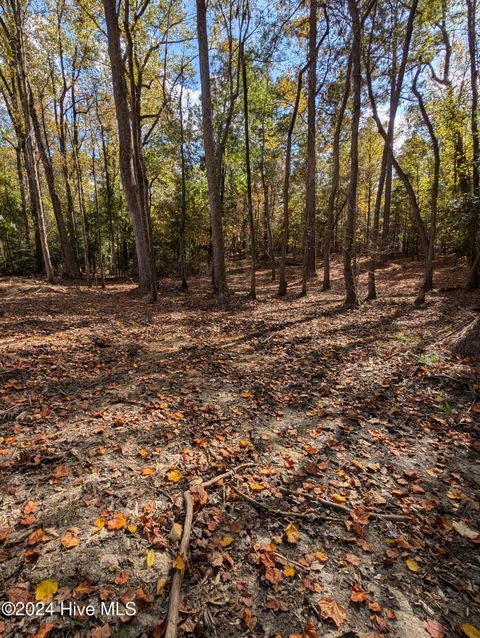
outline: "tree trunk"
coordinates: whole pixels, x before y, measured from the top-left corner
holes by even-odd
[[[26,72],[24,41],[24,23],[21,6],[17,0],[12,0],[11,5],[15,31],[13,37],[7,30],[7,34],[12,44],[16,75],[16,81],[24,118],[25,128],[25,162],[32,209],[36,217],[36,225],[38,232],[38,238],[42,261],[43,270],[49,283],[54,283],[54,273],[51,261],[46,229],[37,163],[35,155],[34,133],[29,104],[28,90]]]
[[[467,0],[468,38],[470,62],[471,92],[472,97],[471,104],[471,123],[473,158],[472,177],[473,186],[474,204],[476,210],[473,221],[469,230],[471,246],[469,255],[471,264],[467,283],[467,288],[471,289],[478,288],[480,284],[480,263],[477,257],[480,252],[478,245],[478,210],[480,198],[480,136],[478,116],[478,76],[476,42],[476,16],[477,0]]]
[[[134,165],[132,132],[130,120],[129,105],[127,89],[125,78],[125,68],[120,40],[120,32],[115,0],[103,0],[107,30],[108,48],[112,77],[114,99],[119,141],[120,161],[120,170],[123,188],[134,231],[139,281],[139,290],[143,293],[156,291],[156,282],[152,280],[152,272],[145,212],[142,207],[142,201],[140,191],[142,185],[138,183]]]
[[[24,139],[17,139],[17,144],[15,148],[16,154],[16,167],[21,199],[21,212],[24,225],[25,241],[27,247],[30,246],[30,231],[27,208],[27,202],[25,184],[24,169],[22,157],[23,157],[23,153]]]
[[[350,161],[350,179],[347,202],[347,215],[344,232],[343,262],[344,268],[344,278],[346,293],[345,306],[356,306],[358,302],[353,263],[355,257],[354,253],[358,179],[358,147],[361,99],[361,25],[357,0],[347,0],[352,23],[352,85],[353,89],[352,102],[352,111]]]
[[[429,232],[427,253],[425,259],[424,277],[417,296],[415,300],[415,304],[419,305],[424,303],[426,293],[433,288],[433,266],[435,246],[439,183],[440,173],[440,150],[439,143],[430,118],[428,114],[421,94],[417,87],[417,81],[420,71],[420,66],[415,76],[412,88],[413,92],[417,99],[423,120],[429,134],[434,155],[434,171],[431,195],[431,201],[430,228]]]
[[[287,134],[283,190],[283,219],[282,242],[278,296],[285,296],[287,293],[286,268],[286,262],[289,234],[289,192],[291,168],[291,161],[292,139],[299,108],[301,94],[303,73],[306,69],[306,65],[298,72],[296,96],[294,105]]]
[[[377,298],[375,278],[379,246],[379,231],[380,213],[383,191],[385,187],[383,229],[381,246],[383,251],[387,251],[388,241],[388,232],[391,201],[392,179],[393,147],[396,114],[400,100],[413,30],[414,22],[417,10],[418,0],[413,0],[409,13],[398,74],[396,78],[394,76],[396,64],[394,60],[393,64],[390,94],[389,117],[387,131],[384,137],[384,145],[381,170],[376,199],[374,215],[374,226],[371,245],[371,252],[368,277],[368,292],[367,299],[372,300]],[[371,86],[370,69],[367,68],[368,87],[372,98]],[[418,217],[421,221],[416,198],[413,197]],[[412,204],[412,198],[409,191],[410,200]],[[371,66],[369,59],[367,67]],[[396,53],[396,46],[393,51]]]
[[[307,159],[306,182],[305,217],[304,226],[304,260],[303,293],[306,294],[306,283],[309,278],[315,275],[316,261],[316,222],[316,99],[317,77],[316,73],[317,61],[317,0],[310,0],[308,54],[308,89],[307,112]]]
[[[324,241],[324,250],[323,281],[322,290],[325,291],[331,288],[330,275],[330,258],[332,239],[334,227],[335,205],[340,178],[340,138],[346,109],[350,93],[352,58],[350,54],[348,61],[343,98],[337,116],[335,127],[332,152],[332,179],[328,202],[327,215],[327,222]]]
[[[47,151],[45,143],[43,139],[31,89],[29,87],[29,101],[30,115],[32,120],[36,141],[45,175],[59,234],[60,246],[65,277],[69,279],[78,279],[81,277],[74,251],[67,232],[60,199],[56,190],[55,178],[52,163]]]
[[[181,212],[179,228],[179,258],[181,285],[181,290],[188,290],[186,262],[185,230],[186,222],[186,207],[187,205],[186,180],[185,141],[183,115],[183,76],[182,81],[179,99],[180,136],[181,177]]]
[[[243,98],[244,116],[245,148],[245,157],[247,180],[247,204],[250,234],[251,248],[251,265],[250,288],[250,295],[252,299],[256,299],[256,243],[254,217],[252,191],[252,183],[250,153],[250,146],[248,100],[248,90],[247,73],[244,47],[242,42],[240,53],[241,57],[242,73]]]
[[[196,0],[197,30],[199,53],[199,60],[201,84],[201,97],[203,132],[203,136],[209,198],[213,260],[213,286],[215,293],[221,296],[228,292],[227,288],[222,211],[219,174],[214,137],[212,117],[212,108],[210,74],[205,0]]]

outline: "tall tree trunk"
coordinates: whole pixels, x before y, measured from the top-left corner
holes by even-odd
[[[271,220],[269,189],[269,185],[267,179],[265,167],[265,124],[263,120],[262,125],[262,143],[260,165],[260,170],[263,195],[263,215],[264,231],[266,234],[266,242],[264,236],[264,243],[267,247],[267,252],[271,262],[271,280],[275,282],[276,276],[275,247],[274,244]]]
[[[370,249],[371,251],[368,276],[368,292],[367,299],[372,300],[377,298],[375,278],[379,247],[379,230],[380,214],[383,191],[385,187],[384,206],[384,222],[382,238],[382,250],[386,251],[388,243],[388,232],[391,201],[393,150],[396,114],[398,109],[410,47],[416,13],[419,0],[413,0],[409,12],[398,75],[394,77],[396,62],[393,63],[390,94],[389,117],[388,125],[384,140],[384,145],[382,161],[374,212],[374,225]],[[371,87],[370,66],[370,60],[368,60],[367,73],[369,92]],[[411,203],[412,197],[409,192]],[[418,217],[421,219],[418,210]],[[396,52],[396,46],[393,51]]]
[[[179,99],[180,138],[181,177],[181,212],[179,228],[179,258],[181,285],[181,290],[188,290],[188,285],[187,279],[186,256],[185,234],[186,218],[187,198],[186,179],[185,139],[183,115],[183,85],[184,81],[182,76],[182,81]]]
[[[210,73],[208,46],[206,11],[206,0],[196,0],[197,32],[199,51],[199,59],[201,86],[201,99],[204,148],[209,197],[213,266],[213,285],[215,293],[221,296],[228,292],[227,287],[223,225],[218,161],[217,161],[212,118],[212,107]]]
[[[470,254],[470,269],[467,284],[468,289],[478,288],[480,284],[480,262],[478,258],[480,251],[478,244],[478,225],[479,221],[478,209],[480,205],[480,137],[478,114],[478,76],[476,42],[476,18],[477,0],[467,0],[468,36],[470,63],[471,91],[471,127],[472,137],[473,159],[472,176],[474,203],[476,211],[472,225],[469,233],[471,245]]]
[[[417,86],[417,81],[421,69],[419,67],[415,76],[412,88],[413,92],[417,99],[424,123],[428,131],[431,142],[434,155],[434,172],[431,193],[431,201],[430,224],[427,253],[425,259],[424,277],[417,296],[415,300],[415,304],[419,305],[424,303],[426,293],[433,288],[433,265],[435,248],[436,230],[437,211],[440,173],[440,150],[439,143],[430,118],[426,109],[423,98]]]
[[[43,208],[37,162],[35,152],[34,133],[29,104],[25,57],[24,38],[25,29],[24,24],[25,17],[22,13],[22,8],[18,0],[12,0],[11,5],[14,29],[13,35],[2,20],[2,24],[7,40],[11,43],[15,69],[16,80],[25,126],[25,161],[32,211],[36,218],[36,227],[38,231],[38,240],[42,261],[43,270],[49,283],[54,283],[54,273],[51,261]]]
[[[243,98],[244,116],[245,150],[245,157],[247,180],[247,205],[250,234],[251,248],[251,265],[250,288],[250,295],[252,299],[256,299],[256,244],[252,189],[252,177],[251,172],[250,149],[249,116],[248,89],[247,73],[244,47],[242,42],[240,53],[241,57],[242,73]]]
[[[352,56],[350,55],[348,60],[343,97],[337,116],[337,120],[335,126],[332,153],[332,178],[328,202],[327,213],[327,221],[325,233],[324,245],[323,283],[322,290],[325,291],[331,288],[330,276],[330,258],[331,248],[334,226],[334,221],[335,205],[340,177],[340,138],[346,109],[350,93],[351,74],[352,62]]]
[[[307,158],[304,233],[304,264],[303,287],[302,292],[306,295],[306,283],[309,278],[315,275],[316,261],[316,143],[316,101],[317,75],[316,71],[317,63],[317,0],[310,0],[308,54],[308,88],[307,111]]]
[[[278,296],[285,296],[287,293],[286,268],[286,262],[289,234],[289,191],[291,171],[291,162],[292,140],[294,130],[299,108],[302,86],[303,74],[308,66],[306,65],[298,72],[297,83],[297,87],[295,101],[287,134],[283,189],[283,221],[282,238],[281,259],[279,273],[279,283]]]
[[[145,212],[142,208],[142,202],[140,190],[143,186],[138,183],[134,165],[132,133],[130,119],[128,95],[125,77],[125,68],[120,40],[120,32],[115,0],[102,0],[104,9],[107,28],[108,48],[112,77],[114,99],[119,141],[120,161],[120,170],[123,188],[134,231],[139,280],[139,290],[144,293],[149,292],[153,295],[156,290],[156,281],[152,281],[152,269]]]
[[[95,155],[96,151],[95,147],[93,133],[93,126],[91,129],[92,151],[92,172],[94,191],[95,218],[96,230],[96,238],[100,271],[101,288],[105,288],[105,279],[104,264],[101,237],[100,209],[99,204],[97,178]]]
[[[78,120],[78,115],[76,106],[75,83],[72,82],[71,89],[72,119],[72,146],[74,167],[77,183],[77,188],[78,200],[82,229],[83,247],[84,265],[87,284],[90,288],[91,284],[91,273],[89,247],[89,230],[83,185],[83,181],[82,168],[80,164],[80,150]]]
[[[21,213],[24,225],[25,243],[28,248],[30,245],[30,231],[27,207],[27,203],[24,172],[23,159],[22,160],[24,154],[23,149],[25,143],[23,139],[17,139],[17,144],[15,148],[16,154],[16,167],[21,199]]]
[[[32,120],[36,141],[45,175],[59,234],[60,246],[65,277],[71,279],[79,279],[81,276],[73,247],[68,236],[60,200],[56,188],[54,172],[52,162],[43,139],[39,121],[36,111],[32,92],[29,87],[29,101],[30,115]]]
[[[343,262],[344,268],[344,278],[346,293],[345,306],[356,306],[358,303],[355,276],[353,267],[355,239],[355,231],[357,208],[358,171],[358,147],[361,101],[361,25],[357,0],[348,0],[349,11],[352,22],[352,85],[353,89],[352,104],[351,138],[350,159],[350,178],[347,202],[347,215],[344,232]]]
[[[127,42],[126,52],[127,68],[130,91],[130,122],[132,134],[133,168],[138,189],[139,198],[149,257],[150,275],[150,284],[151,302],[157,302],[157,287],[156,267],[153,237],[153,229],[150,212],[149,188],[144,158],[142,152],[141,127],[141,91],[142,83],[141,76],[137,82],[134,63],[135,53],[133,39],[130,27],[130,0],[125,0],[124,28]]]

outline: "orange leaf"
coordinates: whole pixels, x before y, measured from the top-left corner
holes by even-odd
[[[27,544],[30,545],[34,545],[45,540],[46,535],[44,530],[41,528],[35,530],[28,536],[27,540]]]
[[[113,518],[109,520],[107,524],[107,528],[110,530],[118,530],[126,526],[127,522],[127,520],[123,513],[116,513],[113,517]]]
[[[352,602],[363,602],[368,599],[368,594],[360,588],[360,586],[356,584],[352,584],[351,598]]]
[[[38,509],[38,504],[35,502],[31,501],[27,501],[23,508],[23,513],[26,515],[34,513],[39,510]]]
[[[129,574],[126,572],[121,572],[116,575],[114,583],[115,582],[116,585],[123,585],[127,583],[129,579]]]
[[[345,621],[347,617],[346,611],[344,607],[340,604],[333,600],[328,598],[320,598],[319,603],[320,610],[322,618],[324,619],[333,621],[337,628],[340,628]]]
[[[78,545],[79,541],[77,533],[72,531],[69,531],[62,537],[61,542],[64,547],[69,549],[74,547]]]

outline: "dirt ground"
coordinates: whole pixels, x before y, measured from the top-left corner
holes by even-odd
[[[349,311],[342,307],[343,289],[339,265],[335,265],[332,290],[322,294],[316,281],[308,297],[298,298],[300,274],[291,269],[289,297],[280,300],[266,270],[260,272],[258,301],[246,298],[248,272],[239,268],[231,274],[232,297],[221,307],[210,297],[207,278],[191,279],[189,293],[179,293],[177,281],[161,281],[159,305],[155,307],[136,297],[133,283],[110,283],[105,290],[26,279],[0,278],[0,600],[13,602],[18,613],[29,602],[53,603],[53,613],[0,618],[0,637],[160,637],[164,632],[172,574],[185,567],[178,635],[221,638],[290,636],[430,638],[473,636],[480,627],[479,483],[480,362],[452,356],[445,345],[449,335],[474,317],[480,295],[453,288],[464,283],[463,267],[451,259],[437,263],[436,288],[422,308],[412,305],[421,270],[420,262],[396,261],[379,272],[379,300]],[[188,556],[178,554],[184,519],[183,490],[193,486],[195,513]],[[203,490],[197,484],[238,467],[231,476]],[[127,602],[135,602],[136,615],[125,615]],[[111,602],[118,603],[122,616],[112,614]],[[80,610],[88,603],[95,608],[92,616]]]

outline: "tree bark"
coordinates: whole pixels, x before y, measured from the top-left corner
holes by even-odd
[[[427,253],[425,259],[424,277],[417,296],[415,300],[415,304],[419,305],[424,303],[426,293],[433,288],[433,265],[435,248],[436,228],[438,198],[440,171],[440,146],[431,121],[425,106],[423,98],[417,86],[417,81],[420,71],[420,66],[415,76],[412,88],[413,92],[417,99],[424,123],[428,131],[431,142],[434,155],[434,172],[431,193],[431,200],[430,227],[428,241]]]
[[[201,86],[201,99],[204,147],[209,199],[211,230],[213,271],[212,275],[214,292],[220,296],[228,293],[226,274],[224,240],[219,173],[219,168],[217,159],[213,129],[210,72],[208,46],[206,11],[206,0],[196,0],[197,33],[199,50],[199,59]]]
[[[245,157],[247,180],[247,204],[251,246],[251,265],[250,288],[250,295],[252,299],[256,299],[256,244],[252,189],[252,177],[251,172],[250,149],[249,117],[248,88],[247,73],[244,46],[242,42],[240,53],[241,57],[242,73],[243,98],[244,116],[245,150]]]
[[[59,234],[60,246],[65,277],[69,279],[79,279],[81,276],[74,250],[67,232],[61,204],[56,188],[54,172],[50,156],[48,154],[41,130],[34,103],[33,95],[30,87],[28,87],[30,115],[32,120],[37,146],[45,175]]]
[[[12,56],[15,66],[15,78],[23,114],[25,129],[25,162],[32,210],[36,218],[36,228],[38,232],[38,238],[42,261],[42,268],[49,283],[54,283],[54,273],[49,250],[40,185],[37,162],[35,152],[34,133],[29,104],[24,42],[24,15],[22,15],[22,9],[18,0],[11,0],[11,8],[13,23],[13,34],[2,19],[0,23],[6,39],[10,43]]]
[[[291,162],[292,140],[294,130],[299,108],[301,94],[303,74],[308,66],[306,65],[298,72],[296,96],[288,130],[287,135],[283,189],[283,221],[282,238],[281,259],[279,273],[279,283],[278,296],[285,296],[287,293],[286,268],[286,259],[288,246],[289,232],[289,191],[291,171]]]
[[[470,63],[471,93],[471,126],[473,157],[472,176],[474,203],[475,211],[469,234],[471,247],[469,252],[470,268],[467,284],[467,288],[471,289],[478,288],[480,284],[480,266],[477,258],[479,253],[478,240],[478,210],[480,206],[480,136],[478,116],[478,75],[477,60],[476,37],[476,18],[477,0],[467,0],[468,39]]]
[[[156,292],[156,282],[152,278],[152,269],[145,210],[143,209],[140,190],[142,186],[138,181],[135,171],[133,152],[133,141],[130,117],[128,95],[125,77],[125,67],[121,47],[119,26],[115,0],[102,0],[103,4],[107,28],[108,46],[112,78],[114,99],[119,141],[120,163],[120,170],[123,188],[134,231],[139,280],[139,290],[143,293],[150,292],[153,296]]]
[[[306,283],[309,278],[315,275],[316,263],[316,145],[316,99],[317,77],[316,69],[317,65],[317,0],[310,0],[308,52],[308,87],[307,110],[307,158],[304,233],[304,260],[303,291],[306,295]]]
[[[335,204],[340,178],[340,140],[343,123],[350,92],[352,58],[350,54],[349,56],[345,80],[345,84],[343,98],[337,116],[337,120],[335,126],[332,153],[332,178],[327,210],[327,222],[324,240],[324,251],[323,280],[322,291],[329,290],[331,286],[330,277],[330,257],[334,223]]]
[[[344,232],[343,261],[344,279],[346,292],[345,301],[345,306],[357,306],[358,302],[353,262],[355,258],[354,251],[357,207],[358,171],[358,147],[361,101],[361,27],[358,4],[356,0],[348,0],[349,11],[352,22],[352,85],[353,89],[352,104],[351,138],[350,159],[350,180],[347,201],[347,215]]]

